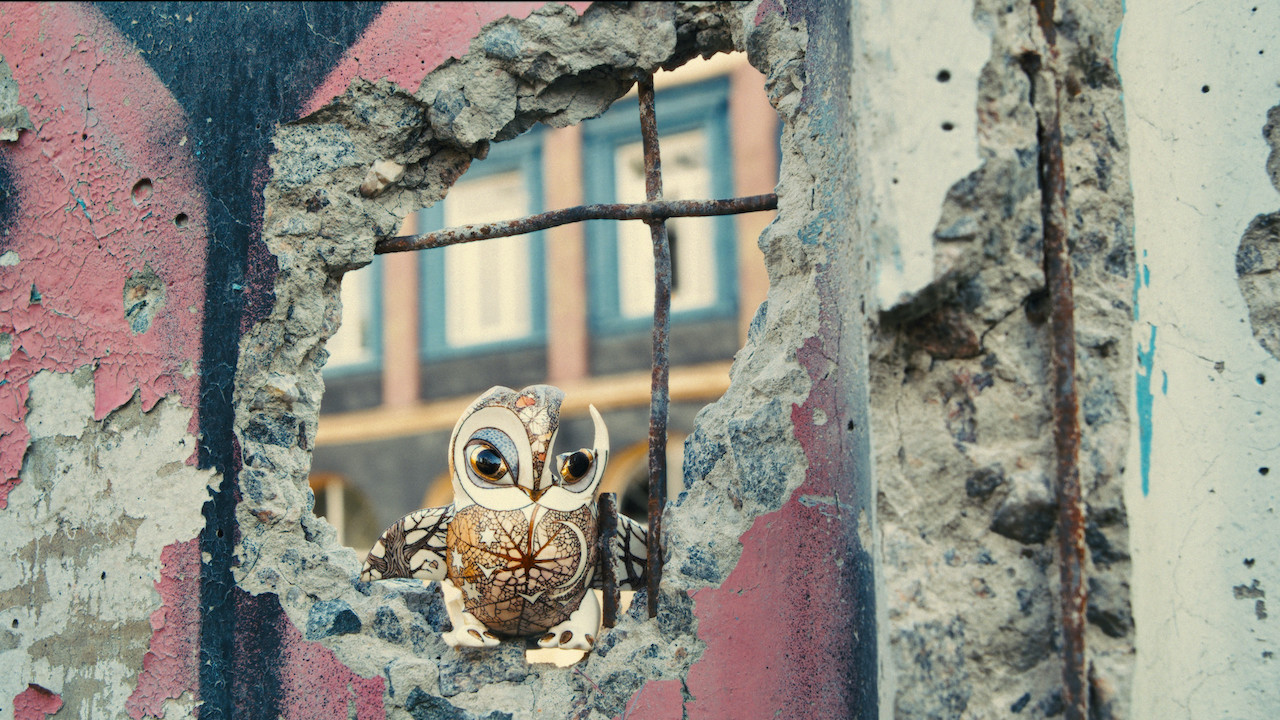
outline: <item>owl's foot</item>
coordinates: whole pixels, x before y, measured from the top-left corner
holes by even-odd
[[[600,630],[601,616],[599,604],[594,591],[588,591],[584,596],[578,609],[573,612],[567,620],[550,628],[538,641],[539,647],[590,651],[593,647]]]
[[[454,648],[465,647],[477,648],[497,646],[500,640],[488,630],[479,619],[465,610],[462,592],[449,581],[444,579],[441,584],[446,610],[453,628],[452,630],[441,634],[442,641]]]
[[[490,632],[483,625],[477,624],[473,626],[463,626],[441,634],[441,638],[445,643],[454,648],[467,647],[480,648],[497,646],[500,640]]]

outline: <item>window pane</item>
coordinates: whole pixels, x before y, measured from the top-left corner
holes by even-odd
[[[341,325],[326,345],[330,355],[327,367],[339,367],[368,362],[375,358],[375,349],[372,342],[373,332],[373,268],[369,267],[347,273],[342,280],[341,297],[343,309]]]
[[[678,311],[694,309],[714,304],[717,295],[715,261],[715,219],[703,218],[674,218],[667,221],[669,234],[679,240],[673,243],[673,278],[672,309]],[[653,313],[653,268],[652,247],[648,226],[639,222],[623,222],[618,225],[619,305],[623,317],[647,317]],[[664,199],[709,199],[713,198],[710,172],[707,162],[706,133],[701,128],[660,138]],[[615,154],[615,183],[619,202],[645,202],[645,186],[642,143],[637,142],[619,146]]]
[[[522,338],[532,333],[531,294],[531,274],[541,269],[531,267],[528,235],[450,246],[444,250],[446,323],[444,336],[449,346],[458,347]],[[529,207],[529,195],[521,171],[512,171],[474,179],[464,179],[451,189],[445,201],[445,226],[492,222],[525,215]]]

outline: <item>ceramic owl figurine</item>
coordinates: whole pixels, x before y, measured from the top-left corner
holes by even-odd
[[[501,637],[537,636],[539,646],[591,650],[600,629],[601,609],[592,587],[598,587],[599,562],[614,562],[620,589],[639,589],[644,583],[646,529],[638,523],[620,515],[615,545],[603,559],[598,550],[597,493],[609,456],[609,435],[600,414],[590,406],[595,432],[594,447],[557,452],[556,442],[563,391],[549,385],[534,385],[518,392],[502,386],[491,388],[468,407],[454,429],[448,448],[454,498],[452,506],[414,511],[387,529],[371,550],[361,572],[361,580],[413,578],[440,581],[453,629],[441,637],[452,647],[483,647],[496,645]]]

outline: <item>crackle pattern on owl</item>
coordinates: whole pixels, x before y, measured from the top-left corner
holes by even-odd
[[[572,610],[578,607],[594,575],[597,545],[588,538],[595,538],[596,519],[593,505],[568,512],[545,510],[535,506],[530,514],[523,511],[490,511],[475,505],[457,514],[449,526],[450,557],[447,578],[462,591],[466,609],[492,631],[509,637],[540,634],[569,619]]]
[[[452,627],[442,638],[454,647],[485,647],[497,644],[499,636],[540,635],[539,646],[590,650],[600,629],[600,608],[595,594],[587,591],[601,575],[597,562],[613,562],[621,589],[638,589],[645,585],[645,528],[620,515],[617,535],[603,558],[599,556],[596,496],[609,456],[609,436],[602,418],[593,406],[589,409],[596,433],[592,447],[555,452],[563,392],[551,386],[537,385],[518,391],[503,387],[491,388],[468,407],[456,425],[449,446],[449,464],[455,502],[446,508],[430,508],[410,513],[387,530],[371,550],[360,575],[363,581],[406,577],[440,581]]]

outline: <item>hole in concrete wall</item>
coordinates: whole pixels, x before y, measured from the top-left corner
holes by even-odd
[[[139,205],[150,199],[153,193],[153,186],[151,180],[147,178],[143,178],[134,185],[131,191],[131,197],[134,204]]]
[[[180,213],[175,216],[173,221],[175,225],[179,228],[187,228],[189,221],[189,216],[185,213]]]
[[[239,475],[241,586],[251,593],[274,592],[296,626],[302,627],[340,604],[371,629],[374,615],[398,617],[400,624],[426,629],[414,645],[363,631],[332,646],[344,663],[367,678],[387,674],[396,688],[446,687],[445,676],[468,679],[457,692],[481,692],[504,679],[484,674],[512,664],[507,649],[494,650],[491,661],[460,664],[436,637],[442,617],[437,596],[400,584],[345,583],[358,572],[360,557],[338,545],[331,527],[314,519],[306,477],[327,446],[343,452],[327,428],[316,435],[321,394],[327,404],[339,381],[326,390],[318,374],[330,353],[324,342],[337,328],[342,309],[340,288],[369,270],[374,240],[392,236],[417,207],[434,207],[476,156],[485,155],[489,139],[517,135],[540,120],[560,129],[598,114],[624,93],[637,69],[680,64],[696,53],[712,54],[730,48],[740,16],[713,16],[711,6],[652,5],[632,7],[591,5],[581,25],[566,24],[566,8],[539,9],[528,23],[500,21],[473,43],[473,53],[430,74],[416,97],[385,83],[354,82],[348,92],[315,114],[279,130],[265,200],[263,237],[278,263],[272,307],[243,337],[236,383],[236,429],[244,460]],[[654,625],[630,617],[592,667],[612,668],[603,697],[592,699],[608,717],[619,714],[626,699],[649,677],[680,676],[696,658],[698,646],[686,591],[670,591],[663,598],[681,609],[664,624],[660,643]],[[680,545],[716,560],[701,577],[703,584],[731,569],[738,538],[759,513],[776,509],[781,500],[762,490],[767,499],[714,496],[700,502],[717,520],[708,531],[726,548]],[[418,387],[409,404],[437,411],[446,437],[461,409],[444,403],[462,391],[433,399],[435,375],[408,373]],[[784,33],[779,57],[802,63],[804,34],[777,17],[763,29],[748,27],[740,35]],[[358,190],[372,164],[385,159],[405,167],[404,177],[367,196]],[[573,692],[569,673],[543,672],[533,680],[535,697],[547,687]],[[389,662],[410,653],[437,655],[440,675],[428,679],[419,665]],[[787,79],[769,89],[775,103],[788,103],[793,115],[801,89]],[[503,50],[515,47],[541,48],[549,44],[559,49],[540,56],[554,61],[529,64]],[[767,421],[790,427],[790,404],[782,411],[751,414],[747,426]],[[661,664],[637,663],[638,642],[657,646]],[[387,262],[384,276],[410,277],[426,288],[416,267],[394,267]],[[389,357],[373,379],[385,401],[392,368]],[[768,485],[779,491],[804,479],[802,466]],[[690,426],[697,406],[725,391],[723,381],[714,381],[708,394],[686,412]],[[420,506],[421,488],[392,511],[397,515]],[[677,533],[685,523],[676,512],[667,527]],[[672,347],[697,347],[673,333]],[[438,422],[404,409],[413,422]],[[592,384],[583,381],[584,401],[592,401]],[[774,430],[779,443],[793,442],[784,430]],[[693,325],[690,337],[702,337],[706,327]],[[684,584],[681,564],[669,576]],[[616,413],[604,410],[612,433]],[[777,242],[797,242],[792,231]]]
[[[148,331],[156,315],[164,308],[166,301],[166,289],[163,281],[147,263],[142,271],[134,274],[126,281],[123,290],[124,315],[132,333],[141,334]]]
[[[949,71],[944,69],[937,74],[936,78],[938,82],[942,83],[946,83],[951,79],[951,75]]]

